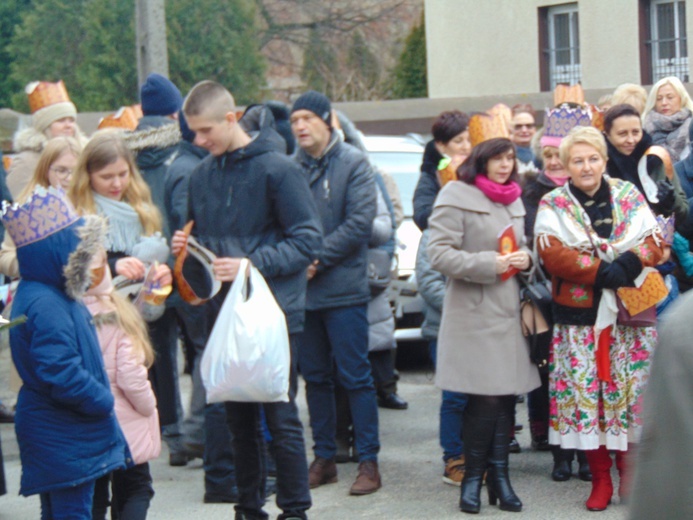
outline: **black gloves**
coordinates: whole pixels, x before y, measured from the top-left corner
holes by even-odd
[[[668,218],[673,213],[675,201],[675,188],[669,179],[663,179],[657,183],[658,190],[657,195],[659,202],[653,205],[656,212]]]
[[[642,263],[638,257],[632,251],[627,251],[618,257],[610,264],[603,260],[597,274],[595,285],[602,288],[615,289],[622,287],[633,287],[635,278],[639,275],[643,268]]]

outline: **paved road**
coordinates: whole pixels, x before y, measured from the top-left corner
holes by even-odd
[[[423,370],[409,370],[402,373],[399,392],[411,403],[408,411],[381,410],[381,450],[380,463],[384,487],[376,494],[364,497],[349,497],[348,491],[356,472],[356,464],[339,465],[339,482],[316,489],[313,493],[314,505],[310,512],[312,519],[336,520],[375,519],[379,520],[446,519],[464,518],[457,508],[460,489],[441,483],[442,464],[437,435],[437,416],[440,394],[432,384],[432,374]],[[566,483],[554,483],[550,478],[551,454],[532,451],[529,447],[529,432],[523,431],[518,437],[524,453],[511,455],[511,474],[514,488],[525,505],[524,513],[516,518],[533,519],[578,519],[621,520],[626,518],[627,507],[616,504],[598,516],[585,510],[584,501],[590,492],[590,484],[574,479]],[[151,464],[156,493],[148,517],[153,520],[189,520],[202,517],[206,520],[233,519],[232,505],[207,505],[202,503],[203,489],[203,474],[199,460],[184,468],[172,468],[167,465],[167,453]],[[17,495],[21,469],[12,425],[1,425],[0,429],[9,493],[0,498],[0,520],[27,520],[39,518],[39,506],[37,497],[24,498]],[[8,351],[0,352],[0,398],[12,398],[6,387]],[[508,517],[509,513],[502,512],[496,507],[484,505],[481,512],[484,518]],[[303,422],[307,424],[305,398],[301,394],[299,401]],[[518,416],[526,428],[526,406],[519,405]],[[279,510],[272,502],[266,510],[275,517]],[[189,377],[183,376],[183,392],[189,393]]]

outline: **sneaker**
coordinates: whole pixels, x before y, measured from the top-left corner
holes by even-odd
[[[465,471],[465,460],[464,455],[458,457],[452,458],[447,461],[442,479],[444,483],[456,486],[461,486]]]
[[[335,483],[338,481],[336,464],[334,459],[327,459],[320,457],[316,457],[309,467],[309,481],[310,489],[316,488],[324,484]]]
[[[358,474],[350,490],[350,495],[367,495],[376,492],[382,485],[377,462],[373,460],[367,460],[360,463],[358,467]]]
[[[519,443],[515,437],[512,437],[509,442],[509,453],[521,453],[521,447]]]

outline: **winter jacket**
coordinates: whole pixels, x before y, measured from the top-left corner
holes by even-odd
[[[174,159],[181,137],[179,126],[175,120],[161,116],[144,116],[140,120],[136,131],[125,136],[126,143],[136,156],[136,162],[142,176],[149,186],[153,201],[159,210],[162,216],[167,214],[166,210],[165,185],[168,167]],[[171,233],[167,219],[163,219],[163,234],[170,239]]]
[[[446,279],[444,275],[432,268],[428,256],[427,248],[430,230],[426,229],[422,234],[417,253],[415,269],[417,284],[417,289],[424,302],[424,320],[421,327],[422,335],[424,339],[431,340],[437,339],[440,326],[444,300]]]
[[[492,202],[475,186],[459,181],[451,181],[441,190],[429,221],[429,236],[428,253],[432,268],[446,275],[447,283],[441,325],[438,337],[436,384],[443,389],[457,392],[487,395],[523,394],[539,386],[540,382],[537,368],[529,359],[528,348],[520,329],[519,286],[516,276],[504,281],[496,274],[496,257],[498,249],[498,234],[511,223],[520,248],[524,248],[524,207],[519,199],[507,206]]]
[[[316,310],[362,304],[370,300],[367,272],[367,248],[376,211],[376,187],[372,169],[366,157],[355,148],[341,141],[334,131],[331,140],[322,156],[316,159],[299,149],[295,157],[298,163],[302,166],[311,190],[323,228],[324,238],[322,249],[311,257],[319,261],[316,275],[309,281],[306,302],[306,310]]]
[[[137,358],[130,338],[118,324],[113,305],[109,303],[109,294],[114,290],[110,274],[107,269],[106,274],[99,285],[90,289],[84,299],[96,325],[98,339],[105,367],[115,401],[115,414],[126,439],[135,464],[141,464],[159,456],[161,448],[160,426],[156,400],[142,356]]]
[[[190,178],[188,215],[196,223],[192,234],[206,247],[221,257],[248,257],[263,275],[287,318],[290,333],[301,332],[303,325],[307,279],[305,270],[321,247],[321,230],[314,203],[304,176],[292,159],[276,151],[272,145],[275,132],[266,121],[259,134],[246,146],[218,157],[208,156],[201,162]]]
[[[432,140],[426,145],[421,168],[421,174],[416,187],[413,200],[414,220],[416,224],[422,231],[428,227],[428,219],[432,212],[434,203],[440,189],[440,184],[437,175],[437,171],[440,161],[443,157],[435,146],[435,142]]]
[[[190,177],[197,166],[208,154],[206,150],[184,140],[181,140],[174,158],[168,168],[164,185],[164,193],[165,215],[171,232],[181,229],[187,223],[188,215],[188,196]]]
[[[20,493],[25,496],[74,486],[94,480],[116,469],[124,467],[130,455],[114,413],[114,402],[90,313],[79,298],[84,288],[79,280],[89,280],[89,261],[101,244],[102,236],[79,240],[75,230],[87,221],[94,222],[93,217],[85,218],[39,241],[21,247],[17,250],[21,279],[13,302],[12,319],[26,315],[26,322],[9,330],[13,361],[23,383],[18,396],[15,420],[15,427],[22,466]],[[85,254],[72,256],[68,266],[68,256],[79,247]]]

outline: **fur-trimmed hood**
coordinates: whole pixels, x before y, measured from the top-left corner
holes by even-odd
[[[33,127],[29,127],[21,130],[16,133],[13,140],[13,148],[16,153],[19,153],[23,151],[32,151],[40,153],[49,139],[46,134],[37,130]],[[76,137],[82,148],[87,144],[88,139],[76,125]]]
[[[162,149],[176,146],[182,138],[179,126],[175,120],[170,120],[170,124],[163,124],[159,126],[149,126],[124,135],[124,139],[128,148],[136,154],[147,148],[153,148]]]

